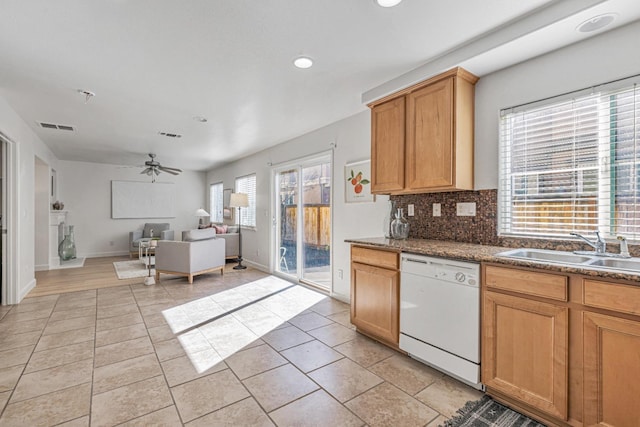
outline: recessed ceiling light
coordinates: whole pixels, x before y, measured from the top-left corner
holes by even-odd
[[[387,8],[388,7],[392,7],[397,5],[403,0],[376,0],[376,1],[379,6]]]
[[[293,60],[294,64],[297,68],[304,69],[310,68],[313,64],[313,60],[312,59],[308,57],[300,56]]]
[[[578,32],[587,33],[596,31],[601,29],[611,24],[616,18],[618,14],[612,13],[605,14],[599,15],[582,22],[576,29]]]
[[[193,118],[194,120],[199,122],[204,123],[208,121],[208,119],[202,116],[194,116]]]

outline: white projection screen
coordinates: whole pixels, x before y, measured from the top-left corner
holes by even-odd
[[[175,198],[175,185],[172,183],[158,183],[123,181],[118,181],[112,180],[112,208],[111,219],[118,219],[145,218],[171,218],[175,217],[174,208]]]

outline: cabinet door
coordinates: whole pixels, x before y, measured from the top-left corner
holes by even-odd
[[[392,344],[397,345],[399,341],[399,271],[352,262],[351,289],[351,322],[362,331]]]
[[[405,97],[400,97],[373,107],[371,113],[372,125],[371,164],[371,187],[372,193],[389,193],[403,190],[404,184],[405,140]]]
[[[506,394],[546,413],[563,420],[567,420],[568,369],[568,309],[562,306],[486,291],[483,296],[482,351],[482,381],[487,387]]]
[[[415,190],[435,188],[449,188],[454,187],[454,167],[455,157],[453,129],[453,107],[454,78],[447,78],[409,94],[407,98],[408,108],[407,128],[406,173],[406,186],[408,190]]]
[[[584,345],[584,405],[583,426],[594,426],[637,427],[640,421],[640,406],[638,400],[640,393],[640,322],[592,313],[583,312]]]

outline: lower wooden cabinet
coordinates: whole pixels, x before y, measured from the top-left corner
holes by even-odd
[[[568,407],[568,308],[556,304],[534,301],[524,298],[486,291],[483,300],[483,331],[482,378],[485,385],[519,400],[551,416],[566,420]]]
[[[602,280],[582,275],[558,273],[528,268],[517,268],[501,265],[483,264],[482,379],[489,394],[518,410],[554,426],[640,427],[640,304],[640,286],[636,283],[613,280]]]
[[[366,334],[397,347],[399,342],[399,314],[400,274],[398,268],[398,253],[353,247],[352,252],[351,275],[351,323],[355,325],[357,329]],[[369,260],[374,265],[366,264]],[[382,268],[378,265],[387,265]]]
[[[584,344],[584,403],[583,426],[596,426],[637,427],[640,423],[640,322],[584,311],[583,316]],[[636,290],[640,293],[640,287]]]

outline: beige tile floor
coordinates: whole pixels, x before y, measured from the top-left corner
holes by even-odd
[[[113,426],[182,426],[438,426],[467,401],[480,398],[482,394],[428,367],[358,334],[349,322],[349,306],[314,291],[254,270],[228,274],[199,276],[191,287],[183,279],[165,280],[156,286],[130,285],[25,299],[20,305],[0,308],[0,426]]]

